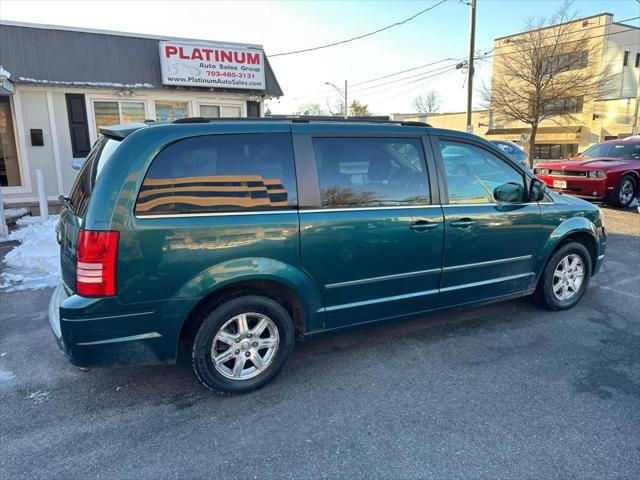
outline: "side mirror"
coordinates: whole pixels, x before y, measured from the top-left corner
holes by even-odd
[[[524,198],[524,188],[521,184],[513,182],[508,182],[510,183],[503,184],[495,188],[493,192],[494,198],[496,201],[501,202],[513,203],[522,202]]]
[[[578,157],[582,156],[582,152],[577,152],[575,155],[575,157]]]
[[[547,188],[546,183],[541,180],[537,178],[531,180],[529,192],[529,202],[536,202],[541,201],[544,199]]]
[[[84,163],[85,159],[73,159],[72,162],[72,168],[75,170],[80,170],[82,166]]]

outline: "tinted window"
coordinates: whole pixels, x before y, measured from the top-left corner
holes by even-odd
[[[136,213],[144,215],[186,213],[232,212],[237,211],[283,209],[297,205],[293,154],[290,134],[274,134],[209,135],[181,140],[165,148],[153,161],[144,180],[136,205]]]
[[[622,142],[612,143],[604,143],[595,145],[586,150],[582,155],[584,157],[598,157],[621,158],[631,158],[640,159],[640,143],[625,141]]]
[[[70,201],[75,213],[79,216],[84,216],[92,191],[99,174],[106,163],[120,144],[120,141],[102,136],[94,145],[81,168],[70,194]]]
[[[314,138],[313,144],[320,185],[322,206],[326,208],[393,206],[428,204],[430,200],[424,156],[420,139],[390,138]]]
[[[445,168],[449,199],[449,203],[470,203],[521,202],[525,200],[524,180],[522,174],[502,160],[482,148],[467,144],[441,140],[439,142]]]

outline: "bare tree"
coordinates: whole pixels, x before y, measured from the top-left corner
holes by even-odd
[[[326,111],[323,109],[319,103],[306,103],[299,106],[295,113],[299,115],[325,115]]]
[[[363,104],[357,100],[353,100],[349,106],[348,110],[347,115],[358,116],[371,116],[372,114],[369,110],[368,105]],[[333,116],[345,116],[344,107],[344,100],[338,100],[332,105],[327,99],[326,103],[329,114]]]
[[[581,23],[572,22],[576,16],[570,12],[572,1],[566,0],[557,13],[548,18],[529,19],[526,23],[524,32],[518,36],[505,39],[496,47],[492,85],[483,87],[483,95],[493,111],[497,121],[519,121],[531,127],[528,145],[529,161],[533,167],[537,131],[541,122],[550,118],[559,124],[566,120],[577,121],[575,114],[582,112],[584,102],[595,96],[605,94],[612,79],[608,69],[598,70],[598,61],[601,45],[593,36],[593,29],[583,29]]]
[[[420,95],[416,97],[413,101],[412,105],[418,112],[425,113],[437,113],[441,106],[441,97],[439,93],[434,90],[430,90],[424,95]]]

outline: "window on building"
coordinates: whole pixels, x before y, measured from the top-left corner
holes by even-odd
[[[179,141],[165,148],[153,161],[146,175],[136,203],[135,212],[139,215],[180,214],[285,209],[297,206],[297,200],[294,161],[290,134],[276,133],[272,134],[245,134],[200,136]]]
[[[318,172],[320,187],[322,208],[398,206],[430,204],[430,196],[424,156],[420,139],[395,138],[313,138],[313,146]]]
[[[241,106],[217,105],[204,105],[200,104],[199,107],[200,116],[204,117],[213,118],[236,118],[241,117],[242,111]]]
[[[548,113],[560,114],[573,113],[578,113],[582,112],[583,108],[583,97],[565,97],[556,99],[552,102],[547,105],[547,109]]]
[[[628,51],[624,51],[623,62],[623,66],[628,66],[629,53],[631,53]]]
[[[220,116],[226,118],[236,118],[241,116],[241,107],[239,106],[220,106]]]
[[[0,186],[5,187],[10,187],[21,186],[21,180],[19,162],[17,154],[16,140],[11,105],[9,96],[0,96]]]
[[[440,140],[439,143],[445,169],[449,199],[449,203],[456,204],[465,203],[478,204],[499,202],[523,202],[525,198],[524,180],[521,173],[498,157],[483,149],[473,145],[451,141]]]
[[[199,112],[200,116],[210,118],[219,118],[220,116],[220,107],[216,105],[200,105],[199,108]]]
[[[96,131],[101,127],[119,124],[143,122],[145,119],[145,106],[144,102],[126,101],[94,101],[94,113],[95,117]]]
[[[575,157],[578,151],[578,144],[536,144],[534,151],[534,159],[549,160],[565,159]]]
[[[156,121],[172,121],[178,119],[189,117],[188,102],[180,101],[155,101],[156,117]]]
[[[562,72],[582,69],[588,67],[589,51],[580,51],[576,52],[563,53],[558,55],[551,56],[547,59],[547,63],[546,67],[553,72]]]
[[[635,59],[635,66],[636,68],[640,67],[640,53],[637,53]]]

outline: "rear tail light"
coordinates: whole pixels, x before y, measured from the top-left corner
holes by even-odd
[[[79,234],[77,248],[76,281],[76,290],[79,295],[88,297],[111,296],[116,295],[116,265],[119,236],[119,231],[93,231],[81,230]]]

